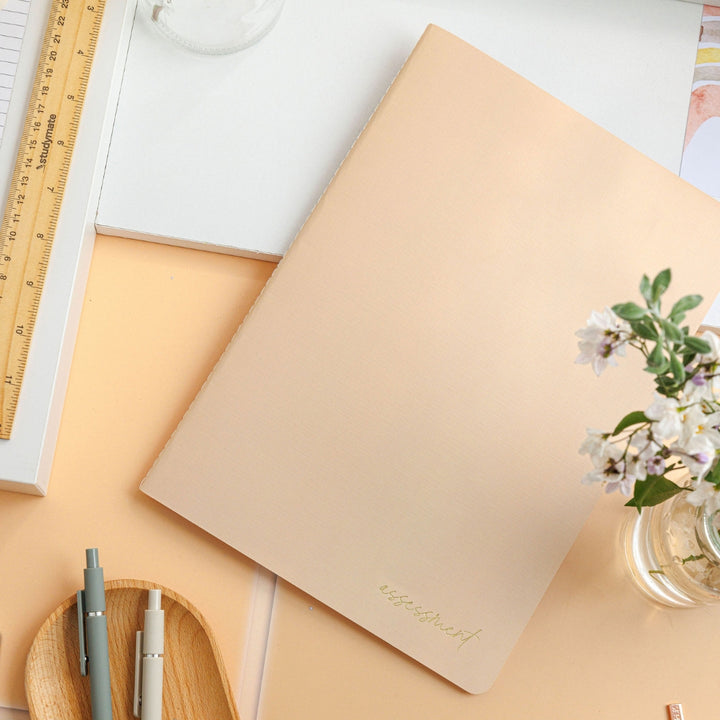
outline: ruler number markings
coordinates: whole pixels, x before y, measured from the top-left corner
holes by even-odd
[[[0,439],[9,439],[16,410],[61,208],[62,200],[78,129],[104,7],[106,0],[56,0],[52,4],[35,77],[0,233],[0,371],[4,381],[0,386]]]

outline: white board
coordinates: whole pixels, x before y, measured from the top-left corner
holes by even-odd
[[[217,57],[195,56],[157,34],[144,16],[136,18],[96,223],[101,232],[256,257],[279,258],[285,251],[428,22],[433,22],[456,34],[507,65],[674,172],[679,169],[702,7],[672,0],[382,0],[287,0],[277,26],[257,45],[240,54]]]
[[[135,0],[109,0],[106,6],[71,166],[29,354],[10,440],[0,440],[0,490],[12,490],[40,495],[46,493],[52,462],[94,238],[94,219],[113,118],[119,92],[121,71],[127,49]],[[13,99],[8,125],[21,129],[38,57],[23,53],[16,81],[17,95]],[[51,0],[34,0],[26,32],[35,39],[38,49],[44,33]],[[12,155],[11,169],[17,152],[18,132],[15,144],[4,142],[0,152]],[[2,199],[6,198],[9,177],[3,176]],[[30,81],[20,90],[20,78],[25,72]]]

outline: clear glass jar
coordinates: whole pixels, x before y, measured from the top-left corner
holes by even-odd
[[[622,532],[622,540],[628,568],[633,579],[646,596],[666,606],[679,607],[692,607],[720,602],[720,515],[709,515],[686,501],[687,493],[682,492],[670,500],[656,506],[642,509],[640,514],[635,510],[630,511]]]
[[[276,23],[283,5],[283,0],[142,0],[142,9],[149,19],[151,24],[167,37],[192,51],[205,54],[226,54],[244,49],[261,39]]]

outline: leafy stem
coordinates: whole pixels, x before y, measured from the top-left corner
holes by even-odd
[[[640,286],[641,294],[645,300],[646,308],[632,302],[618,303],[612,309],[619,317],[629,323],[632,333],[628,343],[639,350],[646,359],[646,371],[654,375],[658,393],[668,397],[674,397],[694,374],[689,368],[698,355],[710,352],[710,345],[703,339],[690,335],[688,326],[680,326],[687,312],[699,305],[702,300],[701,295],[686,295],[674,303],[668,316],[664,318],[661,313],[661,298],[671,282],[671,270],[662,270],[652,281],[644,274]]]

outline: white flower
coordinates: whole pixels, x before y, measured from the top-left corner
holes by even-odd
[[[700,337],[710,345],[710,352],[698,355],[694,361],[695,373],[685,385],[684,391],[689,400],[694,402],[701,401],[715,401],[720,393],[720,379],[717,375],[720,358],[720,338],[714,332],[706,331]]]
[[[593,464],[597,466],[596,459],[604,457],[608,444],[608,433],[604,433],[598,430],[588,428],[586,437],[579,449],[579,454],[586,454],[590,455]]]
[[[696,484],[694,489],[688,494],[686,498],[689,503],[697,507],[704,506],[705,511],[711,514],[720,509],[720,489],[712,483],[705,481],[701,481]]]
[[[656,456],[664,447],[658,442],[657,442],[647,428],[635,432],[633,436],[632,441],[632,445],[637,451],[639,458],[644,461],[649,461]]]
[[[618,489],[626,496],[631,496],[636,477],[632,474],[626,472],[626,464],[624,460],[622,451],[615,445],[607,442],[601,451],[590,455],[595,466],[593,470],[585,475],[581,480],[585,484],[601,483],[605,485],[608,493]]]
[[[656,395],[656,399],[650,407],[645,410],[645,416],[652,421],[652,430],[653,436],[660,440],[669,441],[678,437],[682,430],[683,410],[676,399]]]
[[[720,433],[717,428],[720,424],[720,412],[707,413],[703,410],[703,406],[699,404],[693,404],[686,408],[682,416],[682,427],[680,440],[681,444],[689,442],[694,437],[700,435],[707,439],[714,448],[720,448]]]
[[[598,376],[609,365],[617,365],[614,355],[624,356],[625,352],[625,346],[631,332],[630,325],[618,317],[611,309],[606,307],[601,314],[594,310],[587,322],[587,326],[575,333],[580,339],[579,345],[580,353],[576,359],[576,363],[584,364],[590,363],[594,371]]]
[[[635,481],[640,480],[645,480],[647,476],[647,463],[638,455],[629,455],[626,461],[625,474],[626,479],[634,484]]]
[[[684,385],[683,392],[690,403],[699,403],[705,401],[714,401],[717,390],[717,380],[711,373],[707,373],[704,369],[700,368]]]
[[[656,476],[662,475],[665,471],[666,467],[666,463],[664,458],[660,455],[656,455],[646,460],[646,469],[649,474]]]
[[[712,466],[716,455],[716,448],[707,436],[696,434],[689,441],[682,443],[677,443],[670,447],[671,451],[680,457],[692,476],[700,481]]]
[[[711,331],[705,331],[700,337],[710,345],[710,352],[705,354],[698,355],[696,359],[702,364],[712,364],[720,362],[720,337],[715,333]]]
[[[619,490],[621,494],[627,497],[631,497],[633,495],[633,491],[636,478],[625,474],[623,474],[607,481],[606,488],[606,493],[610,493]]]

